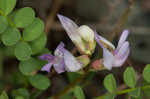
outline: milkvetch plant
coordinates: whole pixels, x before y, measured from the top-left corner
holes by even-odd
[[[5,56],[9,57],[10,56],[17,59],[19,63],[16,72],[10,76],[13,78],[7,82],[14,84],[14,88],[9,89],[7,96],[7,90],[1,91],[0,87],[0,99],[8,99],[9,97],[15,99],[36,99],[38,95],[42,96],[45,91],[46,90],[51,88],[51,79],[54,73],[62,75],[67,74],[70,82],[69,86],[64,89],[54,96],[50,96],[50,99],[53,98],[58,99],[67,94],[69,94],[69,98],[64,99],[70,99],[74,98],[81,99],[87,99],[83,88],[87,83],[84,82],[88,80],[93,80],[92,77],[96,72],[104,69],[109,71],[113,69],[113,67],[121,67],[126,61],[130,53],[130,44],[127,38],[129,34],[129,30],[123,30],[116,48],[113,44],[88,26],[84,25],[79,26],[73,21],[69,18],[60,14],[57,14],[57,18],[58,18],[61,25],[69,37],[75,45],[75,47],[79,53],[71,53],[71,51],[66,49],[65,45],[61,40],[54,52],[49,51],[45,46],[47,42],[47,38],[44,31],[44,23],[41,19],[36,17],[36,13],[34,11],[31,7],[26,7],[18,9],[14,9],[16,4],[16,0],[0,0],[0,62],[0,66],[2,66],[2,58]],[[118,85],[117,79],[113,73],[106,75],[103,82],[104,86],[108,92],[101,96],[96,97],[95,99],[110,99],[114,98],[118,95],[123,94],[127,94],[131,97],[137,98],[141,96],[143,90],[150,89],[150,77],[148,76],[150,72],[150,66],[148,63],[145,67],[143,71],[142,76],[146,83],[141,86],[138,86],[137,78],[137,74],[134,68],[130,66],[126,67],[125,71],[123,73],[123,80],[125,85],[127,89],[119,90],[117,89]],[[96,59],[92,57],[95,52],[96,44],[102,49],[103,57]],[[2,73],[0,73],[0,77],[3,77]],[[0,78],[0,83],[3,82]],[[91,72],[93,73],[91,76]],[[11,92],[11,94],[8,93]]]

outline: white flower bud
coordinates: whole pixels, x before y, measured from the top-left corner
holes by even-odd
[[[83,26],[80,26],[77,30],[82,39],[88,42],[94,42],[94,31],[89,27],[85,25],[81,25]]]

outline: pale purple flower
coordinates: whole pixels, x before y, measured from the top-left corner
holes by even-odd
[[[103,63],[104,67],[108,69],[109,70],[111,70],[113,66],[114,67],[118,67],[122,66],[128,57],[130,52],[129,43],[130,42],[126,41],[127,38],[129,33],[128,30],[124,30],[122,34],[118,43],[118,45],[116,49],[115,50],[115,46],[110,42],[101,36],[99,35],[95,32],[95,39],[100,46],[101,47],[103,48]],[[111,50],[108,49],[105,45],[109,46],[110,48],[111,46]]]
[[[41,55],[40,58],[41,60],[45,60],[48,61],[48,64],[44,65],[41,70],[44,71],[50,72],[51,67],[53,66],[57,73],[61,73],[66,71],[71,72],[75,72],[81,69],[82,68],[82,64],[78,61],[76,59],[69,51],[64,48],[64,44],[61,42],[58,46],[54,52],[54,55],[48,54]]]
[[[80,27],[74,22],[70,19],[66,17],[59,14],[57,15],[63,27],[66,31],[71,40],[72,40],[80,52],[83,54],[91,55],[93,52],[95,48],[96,44],[95,40],[94,39],[94,31],[89,27],[85,25],[80,26]]]

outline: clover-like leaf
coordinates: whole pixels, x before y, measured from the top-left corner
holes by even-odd
[[[26,41],[31,41],[36,39],[37,38],[43,33],[44,29],[44,25],[43,20],[42,22],[39,18],[35,18],[33,22],[28,26],[24,29],[23,34],[23,39]]]
[[[33,9],[29,7],[24,7],[26,8],[22,8],[15,12],[14,18],[14,22],[16,26],[17,27],[21,27],[22,28],[27,26],[31,24],[33,21],[35,17],[35,14]]]
[[[124,82],[130,87],[132,88],[135,87],[136,83],[136,73],[132,67],[128,67],[125,71],[123,75]]]
[[[111,74],[107,75],[104,79],[104,85],[107,90],[111,93],[115,91],[116,91],[116,81],[113,75],[114,74]]]
[[[3,33],[2,38],[3,43],[7,46],[11,46],[15,44],[20,40],[21,36],[20,32],[19,31],[17,28],[12,28],[10,27]]]
[[[4,91],[3,91],[0,96],[0,99],[9,99],[6,92]]]
[[[19,66],[19,70],[25,75],[32,75],[33,72],[38,69],[39,64],[38,60],[34,59],[35,58],[30,58],[30,59],[23,61],[20,62]]]
[[[7,28],[8,26],[8,22],[6,18],[7,17],[1,16],[0,17],[0,34],[4,32]]]
[[[18,43],[17,44],[15,50],[15,56],[16,56],[18,60],[24,61],[29,59],[31,57],[32,51],[32,50],[29,44],[25,42],[20,42]]]
[[[31,76],[30,75],[29,80],[33,87],[34,87],[40,90],[46,90],[50,85],[50,80],[46,77],[42,75],[38,74],[37,74],[33,76]]]
[[[85,99],[85,96],[83,91],[81,87],[79,86],[75,86],[73,90],[73,92],[76,98],[79,99]]]
[[[143,75],[144,79],[149,83],[150,83],[150,75],[149,77],[150,73],[150,64],[147,64],[145,68],[144,67]]]
[[[33,53],[31,54],[35,54],[39,53],[43,48],[44,50],[44,48],[46,44],[47,38],[44,32],[41,36],[36,39],[32,41],[31,40],[30,46],[31,44],[32,51]]]
[[[14,8],[16,4],[16,0],[0,0],[0,10],[6,15],[8,15]]]
[[[15,97],[21,96],[25,99],[29,99],[30,94],[29,93],[27,89],[24,88],[20,88],[12,91],[12,96]]]

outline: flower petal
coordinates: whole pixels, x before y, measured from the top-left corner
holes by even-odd
[[[117,49],[119,49],[123,44],[126,40],[128,36],[129,32],[128,30],[124,30],[122,34],[121,35],[120,39],[118,43]]]
[[[54,54],[56,56],[62,57],[63,55],[64,43],[62,42],[60,42],[55,51]]]
[[[52,68],[52,63],[47,63],[49,64],[44,65],[41,70],[41,71],[45,71],[50,72],[51,66]]]
[[[59,14],[57,15],[62,25],[66,31],[68,35],[73,42],[75,41],[76,42],[81,42],[81,40],[80,36],[77,32],[78,27],[77,24],[76,24],[70,19],[62,15]]]
[[[80,64],[78,60],[77,62],[77,60],[68,50],[64,49],[64,59],[65,65],[65,69],[70,72],[75,72],[81,69],[82,66],[81,62]]]
[[[129,43],[127,40],[121,47],[118,51],[119,52],[115,53],[115,56],[114,67],[121,67],[119,66],[123,65],[124,61],[125,62],[129,55],[130,51],[129,47]]]
[[[113,65],[114,60],[114,56],[113,55],[108,49],[104,48],[103,49],[103,63],[105,67],[109,70],[111,70]]]
[[[85,41],[90,42],[94,42],[94,32],[90,27],[86,25],[81,25],[83,26],[80,26],[77,30],[79,34]]]
[[[60,74],[60,73],[65,72],[65,67],[63,66],[65,66],[63,58],[62,61],[60,63],[56,64],[54,64],[54,68],[56,71],[56,72]]]
[[[103,37],[99,35],[98,34],[95,30],[95,39],[99,45],[103,48],[103,46],[101,42],[101,41],[108,45],[113,49],[115,49],[115,46],[109,41]]]
[[[42,60],[45,60],[51,62],[49,61],[53,61],[55,56],[54,56],[50,54],[44,54],[38,57]]]

